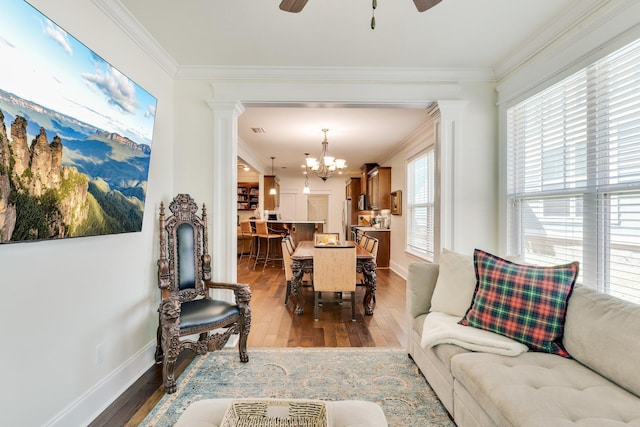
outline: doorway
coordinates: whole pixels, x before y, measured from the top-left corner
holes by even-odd
[[[324,221],[325,224],[328,224],[329,208],[329,195],[307,195],[307,220],[312,221]]]
[[[296,212],[297,200],[297,195],[294,193],[285,193],[283,190],[280,195],[280,203],[279,210],[280,216],[282,220],[294,220],[298,219]]]

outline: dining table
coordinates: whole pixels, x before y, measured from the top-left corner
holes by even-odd
[[[291,257],[292,262],[291,269],[292,273],[290,297],[289,300],[294,304],[295,310],[295,314],[299,315],[304,313],[302,293],[302,279],[305,273],[312,276],[313,272],[313,258],[315,245],[314,241],[300,241]],[[355,246],[356,250],[356,271],[363,274],[365,290],[364,300],[363,298],[364,313],[367,315],[373,315],[373,303],[375,299],[376,285],[377,281],[375,272],[376,266],[374,255],[352,241],[345,241],[343,242],[338,242],[338,245],[349,246]]]

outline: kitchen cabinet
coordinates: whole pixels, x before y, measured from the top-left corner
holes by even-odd
[[[350,200],[357,201],[358,197],[361,193],[360,194],[361,188],[361,183],[360,185],[361,178],[359,177],[356,178],[352,177],[347,180],[346,182],[345,195],[345,199]]]
[[[237,210],[254,210],[258,208],[259,202],[259,182],[239,182],[237,185]]]
[[[280,189],[277,177],[274,175],[265,175],[263,188],[264,194],[264,210],[274,210],[279,207],[279,203]],[[276,188],[276,195],[270,195],[269,192],[271,188]]]
[[[361,166],[360,189],[360,194],[368,194],[368,184],[369,172],[376,167],[378,167],[378,163],[366,163]]]
[[[377,166],[368,172],[367,193],[368,204],[370,209],[374,210],[391,209],[391,167],[383,167]]]

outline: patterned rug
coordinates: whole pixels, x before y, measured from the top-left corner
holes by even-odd
[[[383,409],[390,427],[412,426],[456,426],[449,418],[444,408],[404,349],[332,348],[283,348],[261,349],[249,348],[249,363],[240,363],[237,350],[227,349],[196,358],[177,380],[177,392],[163,397],[140,425],[147,427],[171,427],[191,402],[203,399],[221,397],[241,398],[254,397],[283,398],[304,398],[328,400],[356,399],[377,402]]]

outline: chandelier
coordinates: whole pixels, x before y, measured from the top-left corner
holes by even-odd
[[[306,164],[308,168],[324,181],[325,181],[336,173],[342,174],[342,170],[346,167],[346,160],[342,159],[336,159],[328,154],[328,143],[326,135],[329,129],[326,128],[321,131],[324,132],[324,139],[322,142],[322,152],[319,159],[306,156]]]

